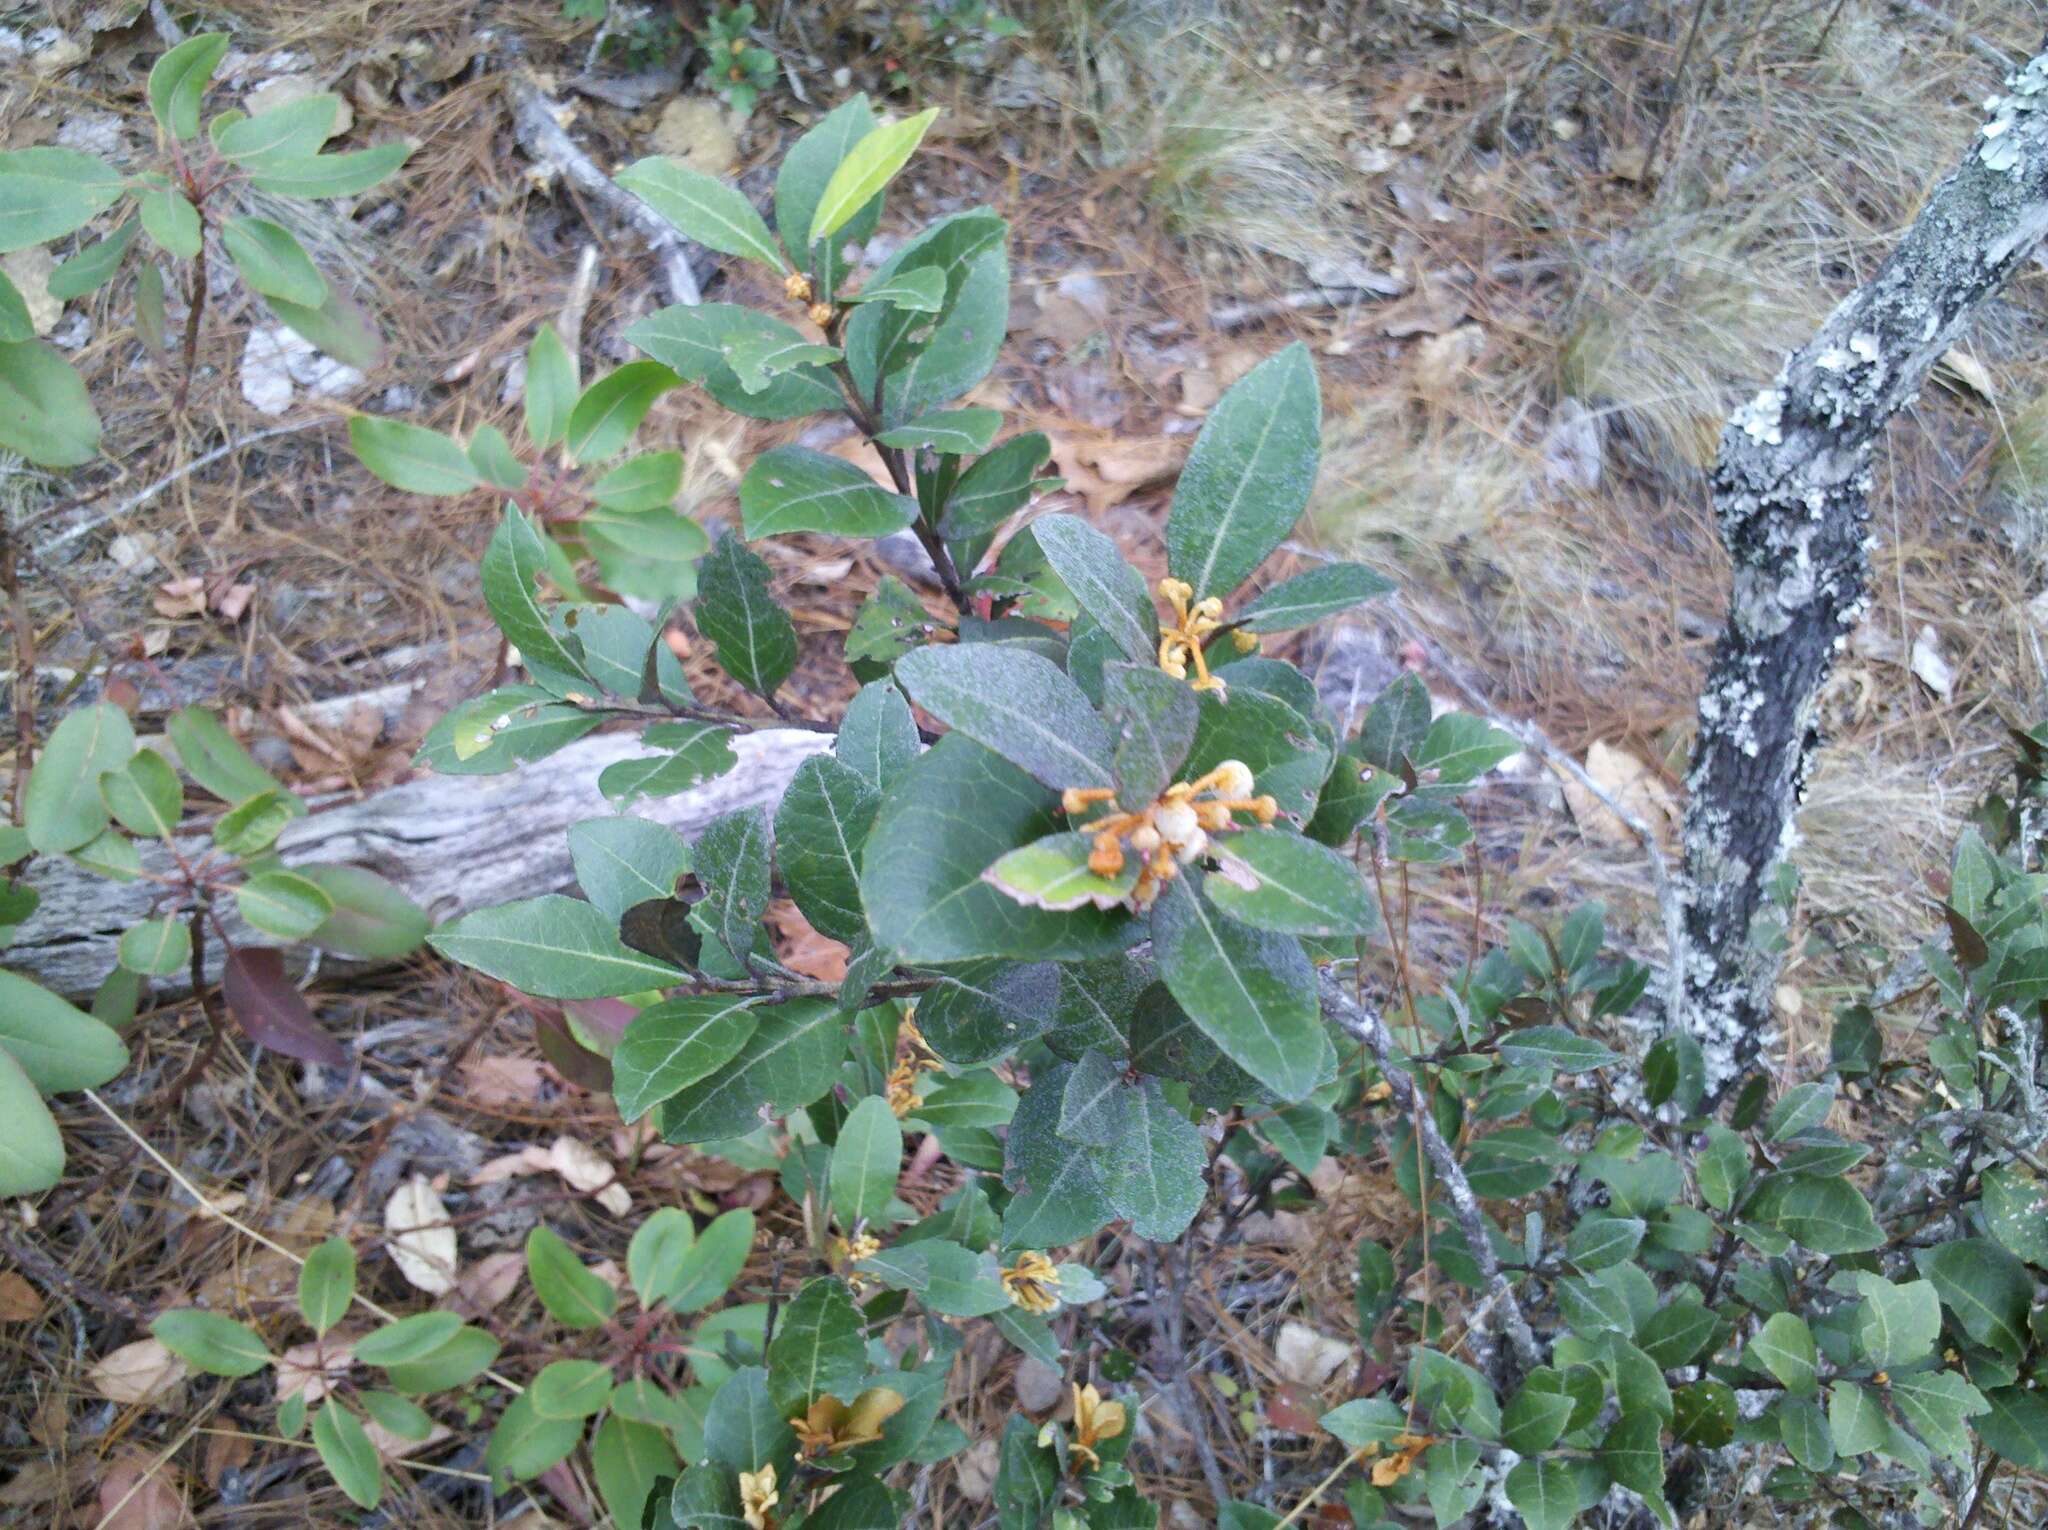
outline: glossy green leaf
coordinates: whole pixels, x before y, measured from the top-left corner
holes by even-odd
[[[775,831],[778,864],[791,897],[812,927],[830,938],[852,944],[867,935],[867,924],[860,898],[859,876],[861,852],[880,806],[881,795],[856,769],[832,757],[819,755],[805,760],[797,770],[776,812]]]
[[[550,998],[595,998],[627,995],[683,981],[686,973],[623,946],[612,923],[593,905],[558,895],[547,896],[475,911],[440,927],[429,938],[429,944],[441,954],[508,983],[526,993]]]
[[[760,1019],[749,1008],[755,1001],[748,997],[716,996],[685,996],[666,1000],[637,1014],[627,1027],[612,1056],[613,1093],[621,1118],[629,1123],[732,1060],[756,1030]]]
[[[599,791],[614,804],[627,805],[639,798],[673,796],[727,772],[738,763],[731,746],[732,729],[706,723],[660,724],[647,730],[642,741],[664,747],[666,753],[614,762],[599,774]]]
[[[879,1222],[894,1196],[903,1153],[903,1132],[887,1100],[876,1094],[863,1097],[848,1115],[834,1144],[828,1182],[831,1206],[840,1226],[850,1232],[866,1223]]]
[[[1247,925],[1283,933],[1330,937],[1373,934],[1379,926],[1375,903],[1354,863],[1334,851],[1288,830],[1255,829],[1216,836],[1210,842],[1219,867],[1205,880],[1205,891],[1216,908]]]
[[[126,252],[140,231],[139,218],[130,217],[111,233],[60,263],[48,279],[47,289],[51,297],[66,301],[88,295],[112,279],[119,269]],[[33,335],[0,333],[0,340],[28,340]]]
[[[841,457],[792,446],[772,449],[759,457],[741,482],[740,499],[745,535],[750,540],[802,531],[857,538],[879,537],[907,527],[917,516],[916,500],[881,489],[865,471]]]
[[[831,1088],[845,1052],[847,1017],[829,1000],[795,1000],[763,1009],[755,1031],[732,1060],[709,1077],[692,1084],[657,1108],[657,1122],[665,1139],[672,1142],[716,1141],[744,1135],[760,1124],[764,1111],[779,1115],[814,1102]]]
[[[824,1276],[806,1283],[778,1320],[767,1354],[769,1390],[783,1417],[799,1416],[814,1399],[831,1394],[850,1401],[858,1392],[868,1369],[861,1316],[844,1281]]]
[[[794,143],[783,159],[775,185],[776,226],[791,255],[835,294],[846,268],[838,246],[871,236],[878,221],[881,199],[879,192],[844,225],[838,238],[814,249],[810,231],[818,204],[833,174],[851,151],[873,129],[875,122],[866,95],[856,95],[823,117]],[[936,311],[936,297],[930,310]]]
[[[715,644],[720,665],[750,690],[770,697],[795,667],[799,649],[790,616],[772,599],[768,566],[735,536],[723,535],[701,566],[694,618],[701,633]]]
[[[877,680],[864,685],[847,706],[834,747],[835,758],[855,769],[876,791],[886,791],[921,753],[916,723],[905,700],[892,683]]]
[[[432,923],[425,911],[385,878],[364,868],[340,864],[313,864],[296,867],[297,874],[320,890],[330,902],[330,911],[306,939],[325,950],[365,960],[390,961],[409,955],[423,944]]]
[[[742,193],[725,182],[667,158],[651,156],[635,162],[616,177],[618,185],[637,196],[685,236],[715,251],[761,262],[780,272],[788,268],[760,214]]]
[[[627,910],[640,903],[674,897],[679,879],[692,868],[690,848],[673,829],[639,817],[623,816],[585,820],[569,827],[568,841],[578,884],[588,899],[614,921],[623,918]]]
[[[1127,852],[1119,871],[1101,876],[1088,867],[1093,841],[1086,832],[1070,831],[1045,836],[1000,857],[983,873],[982,879],[1022,906],[1052,911],[1065,911],[1088,907],[1103,910],[1115,909],[1127,903],[1140,873],[1139,857]]]
[[[1051,444],[1045,433],[1031,432],[1010,439],[969,465],[948,497],[940,528],[948,539],[959,539],[993,531],[1010,515],[1056,484],[1056,480],[1038,480],[1036,476],[1050,458]]]
[[[1101,686],[1102,708],[1113,737],[1112,764],[1120,802],[1136,810],[1156,800],[1179,777],[1198,728],[1199,708],[1194,692],[1151,664],[1108,663],[1102,667]]]

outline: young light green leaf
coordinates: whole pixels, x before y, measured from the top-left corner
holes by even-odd
[[[1089,867],[1093,840],[1085,831],[1070,831],[1045,836],[1000,857],[983,873],[981,878],[1023,906],[1056,912],[1089,906],[1107,911],[1127,903],[1141,870],[1138,856],[1126,853],[1118,872],[1101,876]]]
[[[382,1461],[361,1422],[335,1398],[329,1398],[312,1417],[312,1440],[323,1463],[346,1496],[363,1509],[374,1509],[381,1500],[384,1484]]]
[[[939,110],[932,108],[913,117],[875,128],[857,142],[835,169],[820,195],[806,241],[811,245],[836,233],[894,178],[915,151]]]
[[[615,926],[594,905],[558,895],[549,896],[478,910],[440,927],[429,938],[429,945],[451,960],[462,962],[534,996],[558,998],[618,997],[680,982],[687,976],[681,970],[632,950],[619,941]]]
[[[684,465],[682,453],[672,450],[638,455],[627,460],[598,479],[590,488],[593,500],[606,510],[626,514],[664,509],[671,505],[681,487]]]
[[[391,1321],[358,1340],[354,1347],[354,1357],[364,1363],[382,1368],[421,1361],[433,1355],[454,1339],[463,1325],[460,1314],[447,1311],[426,1311]]]
[[[617,1296],[610,1285],[583,1265],[565,1241],[545,1225],[534,1226],[525,1245],[528,1272],[536,1294],[550,1314],[570,1328],[587,1329],[601,1325],[616,1308]]]
[[[216,117],[210,131],[216,150],[225,158],[246,169],[262,172],[271,168],[292,166],[316,156],[334,132],[343,104],[340,98],[328,92],[303,96],[256,115],[225,121]]]
[[[1749,1358],[1771,1374],[1795,1397],[1810,1397],[1816,1394],[1816,1344],[1810,1329],[1803,1319],[1791,1313],[1779,1312],[1767,1319],[1748,1345]]]
[[[1210,842],[1219,864],[1204,885],[1214,907],[1249,926],[1290,934],[1329,937],[1370,935],[1378,929],[1377,908],[1354,863],[1337,852],[1286,829],[1267,828],[1217,835]]]
[[[879,1222],[894,1195],[903,1153],[903,1133],[887,1100],[874,1094],[861,1098],[841,1126],[832,1154],[828,1183],[832,1208],[840,1226],[850,1235],[864,1224]]]
[[[200,129],[200,102],[232,39],[227,32],[198,34],[178,43],[159,57],[148,75],[147,93],[153,117],[169,137],[181,141],[194,137]]]
[[[25,820],[30,845],[44,855],[76,851],[107,829],[110,816],[99,785],[104,773],[124,769],[136,750],[135,736],[126,714],[110,703],[103,702],[69,711],[49,734],[31,771],[24,794]]]
[[[681,385],[681,378],[667,367],[652,361],[629,362],[593,382],[580,396],[570,412],[563,443],[571,458],[582,465],[606,460],[624,450],[654,403],[664,394]]]
[[[634,163],[616,177],[618,185],[637,196],[686,237],[719,252],[758,261],[781,273],[789,269],[763,219],[743,193],[723,181],[664,157],[650,156]]]
[[[627,1263],[628,1279],[645,1309],[653,1306],[695,1243],[695,1224],[688,1213],[675,1206],[661,1206],[650,1212],[633,1234],[628,1246]]]
[[[145,976],[167,976],[178,973],[190,963],[192,940],[187,926],[175,915],[141,921],[122,934],[117,947],[118,960],[122,969]]]
[[[741,483],[740,500],[745,536],[751,540],[803,531],[858,538],[879,537],[908,526],[917,516],[916,500],[882,490],[866,472],[841,457],[797,447],[780,447],[759,456]]]
[[[85,296],[101,287],[118,272],[124,255],[140,231],[139,218],[129,217],[113,232],[60,263],[46,283],[50,297],[66,301]],[[0,340],[29,340],[33,333],[8,333],[0,328]],[[26,322],[25,308],[21,317]]]
[[[482,481],[462,444],[438,432],[401,420],[359,413],[349,418],[350,444],[363,465],[383,481],[408,492],[437,496],[460,495],[478,487]]]
[[[775,184],[775,218],[782,241],[798,264],[824,283],[825,294],[836,294],[846,268],[837,245],[872,235],[880,213],[879,195],[848,222],[841,239],[814,251],[809,235],[819,201],[833,173],[855,147],[876,125],[866,96],[858,94],[829,113],[797,140],[784,158]]]
[[[250,878],[236,889],[237,905],[242,917],[258,930],[284,940],[299,940],[309,935],[321,925],[333,909],[332,901],[316,883],[292,871],[269,871]]]
[[[570,354],[553,322],[541,324],[527,350],[523,398],[523,409],[527,437],[537,446],[544,449],[557,445],[567,431],[569,418],[580,391],[576,358]]]
[[[233,1377],[249,1376],[272,1362],[272,1356],[260,1335],[253,1328],[219,1313],[197,1309],[176,1309],[160,1314],[151,1324],[151,1333],[174,1354],[205,1374]]]
[[[1155,951],[1166,986],[1197,1026],[1234,1062],[1285,1101],[1301,1100],[1315,1087],[1324,1047],[1312,968],[1296,939],[1242,924],[1211,907],[1195,879],[1184,875],[1169,883],[1151,914]]]
[[[913,701],[949,726],[1009,760],[1052,788],[1113,786],[1113,739],[1081,690],[1054,663],[1034,653],[1006,645],[958,644],[917,648],[897,662],[896,676]]]
[[[349,1241],[338,1236],[328,1238],[310,1252],[300,1270],[297,1296],[300,1312],[316,1335],[323,1335],[346,1314],[356,1290],[356,1259]]]
[[[1321,443],[1321,405],[1314,365],[1305,346],[1296,343],[1260,364],[1227,391],[1206,420],[1177,485],[1166,528],[1170,572],[1193,587],[1195,600],[1230,594],[1288,535],[1306,504],[1317,473]]]

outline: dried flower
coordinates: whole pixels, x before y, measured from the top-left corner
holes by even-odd
[[[1074,1414],[1070,1454],[1077,1468],[1083,1465],[1092,1470],[1101,1467],[1100,1457],[1093,1447],[1099,1443],[1121,1435],[1127,1423],[1125,1408],[1120,1402],[1103,1400],[1096,1386],[1075,1384],[1073,1388]]]
[[[807,276],[800,272],[792,272],[785,278],[785,294],[789,301],[808,304],[813,297],[813,289]]]
[[[744,1523],[752,1530],[773,1530],[777,1522],[772,1511],[779,1501],[775,1466],[770,1463],[753,1472],[739,1472],[738,1479]]]
[[[899,1120],[906,1118],[923,1104],[923,1097],[917,1087],[921,1070],[914,1062],[906,1060],[897,1064],[887,1080],[886,1098],[893,1115]]]
[[[1209,672],[1204,652],[1205,642],[1221,628],[1223,609],[1220,599],[1212,596],[1193,604],[1193,588],[1183,581],[1170,578],[1162,580],[1157,589],[1172,609],[1173,621],[1163,626],[1158,655],[1159,668],[1174,679],[1187,679],[1189,665],[1193,666],[1196,676],[1191,687],[1198,691],[1215,691],[1221,696],[1227,691],[1223,680]]]
[[[809,310],[809,319],[821,329],[829,328],[835,316],[835,311],[830,304],[819,302],[813,304]]]
[[[1043,1314],[1055,1311],[1060,1303],[1056,1291],[1061,1281],[1056,1267],[1043,1252],[1025,1251],[1018,1256],[1016,1265],[1000,1270],[1001,1284],[1013,1304],[1030,1312]]]
[[[880,1439],[883,1425],[906,1405],[903,1396],[890,1388],[876,1387],[861,1392],[850,1407],[832,1396],[822,1396],[812,1403],[805,1414],[789,1421],[805,1451],[837,1455]]]
[[[1408,1474],[1420,1456],[1434,1442],[1434,1437],[1404,1433],[1396,1436],[1392,1443],[1396,1452],[1375,1462],[1371,1472],[1372,1485],[1379,1488],[1389,1487]]]

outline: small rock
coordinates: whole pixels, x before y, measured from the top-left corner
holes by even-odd
[[[1353,1345],[1323,1334],[1299,1322],[1283,1323],[1275,1345],[1275,1366],[1283,1378],[1310,1388],[1318,1388],[1354,1354]]]
[[[49,294],[48,283],[57,263],[47,246],[32,246],[11,253],[0,259],[0,268],[23,297],[35,335],[47,337],[55,327],[63,311],[63,302]]]
[[[263,81],[251,90],[244,101],[244,108],[252,117],[323,92],[317,81],[307,75],[287,75]],[[334,135],[339,136],[349,131],[354,121],[354,114],[345,99],[337,97],[341,102],[335,120]]]
[[[147,533],[125,533],[112,540],[107,549],[107,557],[121,569],[133,572],[145,570],[157,561],[154,535]]]
[[[1049,1411],[1058,1405],[1064,1393],[1064,1383],[1061,1373],[1035,1358],[1027,1356],[1020,1360],[1014,1376],[1014,1387],[1018,1404],[1023,1411],[1035,1414]]]
[[[124,148],[121,118],[114,114],[101,112],[82,112],[67,118],[59,128],[54,140],[57,146],[89,153],[104,158],[120,155]]]
[[[282,414],[290,407],[294,391],[288,363],[288,345],[295,337],[281,326],[251,330],[246,341],[240,367],[240,390],[245,400],[261,414],[274,417]]]
[[[690,168],[719,177],[730,172],[738,162],[738,147],[721,103],[712,97],[696,96],[673,99],[663,110],[652,133],[654,151],[679,159]]]

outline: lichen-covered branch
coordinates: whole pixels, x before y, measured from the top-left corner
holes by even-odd
[[[1486,1282],[1487,1297],[1523,1374],[1545,1363],[1537,1341],[1494,1252],[1487,1220],[1456,1156],[1427,1109],[1417,1109],[1418,1097],[1413,1077],[1399,1066],[1394,1041],[1377,1011],[1359,1002],[1338,974],[1325,970],[1319,979],[1323,1017],[1364,1043],[1378,1062],[1395,1104],[1416,1123],[1423,1149]]]
[[[2048,53],[2013,76],[1958,168],[1936,187],[1920,215],[1876,274],[1840,304],[1811,342],[1789,358],[1774,385],[1736,412],[1724,431],[1713,476],[1714,507],[1735,569],[1728,619],[1700,698],[1685,827],[1683,1023],[1702,1045],[1709,1089],[1718,1092],[1747,1069],[1765,1040],[1778,958],[1766,945],[1770,879],[1794,842],[1793,822],[1817,740],[1815,703],[1836,654],[1865,608],[1868,494],[1873,446],[1985,300],[1999,290],[2048,231]]]

